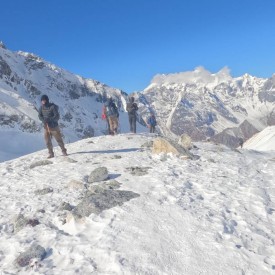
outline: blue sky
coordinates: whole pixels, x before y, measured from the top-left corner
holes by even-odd
[[[216,72],[225,66],[229,67],[233,76],[238,76],[247,73],[261,77],[270,77],[275,71],[275,0],[269,0],[170,0],[23,0],[10,0],[1,2],[0,31],[0,38],[9,49],[32,52],[53,63],[72,72],[87,77],[95,79],[128,92],[144,89],[156,73],[172,73],[192,70],[198,66],[203,66],[212,72]]]

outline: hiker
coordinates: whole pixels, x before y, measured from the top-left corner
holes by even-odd
[[[132,133],[136,133],[136,127],[137,113],[138,107],[136,103],[134,101],[134,97],[130,97],[130,101],[127,105],[126,109],[128,113],[130,128],[130,132]]]
[[[67,151],[64,145],[60,129],[58,125],[58,121],[60,117],[58,110],[58,106],[53,103],[50,103],[47,95],[43,95],[41,98],[41,106],[39,110],[39,119],[43,122],[44,126],[44,137],[49,153],[48,159],[49,158],[53,158],[54,156],[52,141],[52,136],[55,138],[62,151],[63,155],[63,156],[67,156]]]
[[[109,135],[111,134],[109,120],[106,113],[106,107],[104,104],[102,110],[102,114],[101,116],[103,120],[106,120],[107,126],[107,134]]]
[[[110,134],[113,135],[117,134],[118,130],[118,122],[119,114],[118,109],[112,98],[109,98],[105,104],[106,111],[105,113],[109,123],[110,127]]]
[[[150,115],[150,116],[147,121],[147,126],[150,130],[150,133],[155,133],[155,128],[157,124],[155,116],[152,112]]]

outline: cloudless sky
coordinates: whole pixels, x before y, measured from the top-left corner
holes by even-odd
[[[153,76],[159,73],[172,73],[192,70],[198,66],[202,66],[212,72],[217,72],[225,66],[229,67],[233,76],[239,76],[246,73],[261,77],[270,77],[275,71],[275,0],[95,0],[2,0],[0,4],[1,13],[0,18],[0,38],[10,50],[20,50],[34,53],[46,60],[72,72],[90,78],[98,80],[116,88],[120,88],[129,93],[134,91],[141,90],[148,86]]]

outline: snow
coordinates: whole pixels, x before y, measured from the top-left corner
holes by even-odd
[[[57,156],[50,165],[30,169],[30,164],[36,161],[43,160],[48,153],[44,150],[10,161],[0,163],[1,180],[0,185],[0,271],[4,274],[157,274],[274,274],[275,265],[274,192],[275,161],[270,160],[272,154],[243,150],[239,152],[209,143],[197,143],[197,149],[193,149],[193,153],[200,156],[199,161],[183,160],[171,155],[152,155],[149,150],[141,150],[141,145],[155,138],[148,134],[125,134],[116,136],[103,136],[79,141],[68,145],[69,158],[62,157],[59,148],[54,148]],[[104,211],[98,215],[92,214],[82,223],[73,219],[63,225],[61,221],[61,212],[57,210],[62,200],[76,206],[80,201],[82,196],[81,190],[70,190],[67,185],[72,179],[81,181],[87,185],[86,179],[92,170],[101,166],[107,167],[112,177],[122,183],[121,190],[128,190],[141,195],[121,205]],[[14,265],[14,259],[34,242],[38,243],[46,249],[47,257],[35,269],[27,268],[17,269]],[[17,233],[12,233],[11,218],[20,213],[26,216],[39,219],[40,223],[37,227],[27,226]],[[130,174],[127,168],[132,166],[150,167],[147,175],[137,177]],[[53,193],[42,196],[34,196],[34,190],[52,186]],[[115,159],[113,155],[121,155],[121,159]],[[78,162],[73,163],[67,162],[68,158]],[[44,209],[44,214],[37,210]]]
[[[230,70],[226,67],[222,69],[218,72],[215,74],[213,74],[202,67],[197,67],[194,71],[190,71],[178,73],[163,75],[165,74],[157,75],[153,78],[151,82],[152,84],[156,84],[161,85],[165,83],[170,84],[174,83],[179,84],[185,83],[186,84],[195,84],[193,83],[202,84],[207,84],[209,87],[213,85],[215,86],[223,82],[230,81],[232,78],[230,74]]]
[[[271,127],[267,127],[263,130],[255,135],[244,143],[244,148],[247,149],[261,151],[275,151],[275,126],[269,126]]]

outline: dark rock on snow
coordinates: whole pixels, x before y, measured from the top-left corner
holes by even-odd
[[[36,259],[43,260],[46,256],[46,251],[42,246],[35,244],[34,243],[31,247],[24,252],[20,254],[19,258],[18,256],[15,262],[17,266],[22,267],[29,265],[32,259]]]
[[[91,172],[90,177],[89,175],[88,182],[91,183],[98,182],[107,180],[109,176],[108,171],[106,167],[100,167]]]

